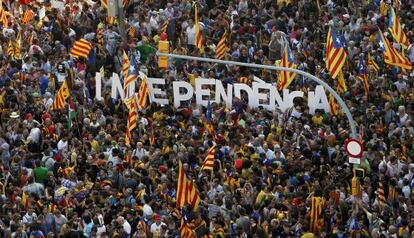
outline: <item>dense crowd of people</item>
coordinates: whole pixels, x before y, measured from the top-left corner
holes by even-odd
[[[379,28],[386,33],[388,15],[382,12],[399,1],[335,0],[235,0],[231,1],[199,0],[195,3],[188,0],[131,0],[125,4],[125,36],[121,33],[119,21],[109,18],[103,2],[87,0],[68,1],[60,5],[53,1],[4,1],[2,7],[8,26],[2,17],[0,84],[1,127],[0,136],[0,237],[124,237],[143,238],[179,237],[183,219],[189,225],[193,237],[414,237],[414,224],[413,71],[388,66],[375,40]],[[169,69],[159,69],[157,63],[157,44],[164,24],[171,53],[214,58],[217,44],[223,34],[228,34],[225,60],[272,65],[281,60],[285,44],[289,44],[298,68],[317,76],[336,88],[337,80],[331,79],[325,67],[325,42],[329,26],[333,26],[346,44],[348,59],[343,69],[348,90],[341,95],[352,112],[364,150],[359,166],[366,173],[359,178],[360,192],[355,196],[352,188],[353,168],[344,149],[344,141],[351,136],[348,121],[341,111],[336,115],[319,110],[312,116],[305,100],[295,100],[294,106],[285,112],[249,108],[244,99],[233,98],[233,109],[217,103],[211,103],[213,134],[205,129],[206,108],[190,102],[179,108],[169,105],[161,106],[153,103],[139,112],[139,119],[130,144],[125,143],[128,109],[120,99],[112,99],[110,75],[121,72],[123,51],[147,76],[167,79],[166,91],[170,94],[172,80],[193,82],[198,77],[218,78],[226,85],[238,82],[241,77],[252,79],[253,75],[276,86],[277,72],[170,58]],[[179,160],[199,192],[201,201],[196,209],[176,207]],[[414,0],[401,0],[396,11],[410,43],[403,53],[414,63]],[[76,115],[68,126],[68,105],[62,110],[51,109],[56,94],[65,79],[69,77],[71,68],[74,72],[74,79],[70,86],[70,100]],[[369,53],[380,69],[369,68],[369,94],[364,89],[363,82],[357,78],[359,61],[367,59]],[[74,42],[82,37],[93,45],[88,58],[73,58],[69,54]],[[195,46],[194,3],[198,5],[204,48],[203,53]],[[324,202],[317,226],[311,222],[312,197],[322,197]],[[305,78],[297,76],[288,89],[312,91],[316,85]],[[200,171],[204,160],[211,146],[216,147],[214,172]],[[102,67],[104,71],[102,92],[103,100],[95,100],[95,75]],[[27,9],[31,9],[35,15],[26,22],[21,18]],[[20,56],[9,46],[20,41]],[[103,24],[101,44],[97,32],[99,22]],[[395,49],[401,50],[401,46],[394,42]],[[382,192],[386,202],[379,199]]]

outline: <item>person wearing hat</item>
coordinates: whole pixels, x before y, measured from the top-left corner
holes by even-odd
[[[152,235],[152,237],[156,238],[160,237],[161,230],[162,226],[166,226],[166,224],[165,223],[161,221],[161,216],[159,214],[155,213],[153,216],[153,221],[154,221],[150,227],[150,231]]]

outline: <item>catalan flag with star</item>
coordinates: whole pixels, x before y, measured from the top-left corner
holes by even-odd
[[[412,68],[411,62],[403,55],[397,51],[384,35],[381,30],[378,30],[377,40],[376,40],[378,45],[379,45],[381,50],[382,50],[385,63],[394,66],[396,66],[409,70]]]
[[[347,59],[347,55],[342,41],[341,40],[337,35],[336,30],[331,27],[330,27],[328,32],[326,46],[326,67],[330,74],[332,79],[335,79],[338,75],[339,73],[342,69]]]

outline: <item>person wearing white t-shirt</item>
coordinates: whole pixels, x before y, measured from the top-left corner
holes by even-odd
[[[125,217],[119,216],[117,219],[118,224],[121,225],[122,225],[124,231],[126,234],[127,232],[128,238],[131,232],[131,225],[127,222],[129,221],[127,221],[123,218]]]
[[[161,231],[161,227],[166,225],[165,223],[161,222],[161,218],[159,214],[155,214],[154,216],[154,220],[155,222],[151,225],[150,230],[151,233],[153,238],[158,238],[160,235]]]
[[[137,142],[136,147],[137,145],[136,149],[133,150],[132,155],[132,156],[136,156],[139,160],[141,160],[143,156],[147,155],[148,152],[143,148],[143,146],[142,142]]]

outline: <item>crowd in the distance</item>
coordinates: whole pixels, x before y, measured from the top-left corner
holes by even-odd
[[[89,0],[65,2],[64,9],[58,9],[48,1],[32,1],[19,12],[18,1],[3,1],[3,10],[8,12],[8,27],[2,27],[0,58],[0,104],[1,108],[0,155],[0,237],[24,238],[57,237],[100,237],[145,238],[178,237],[183,216],[195,237],[414,237],[414,224],[413,71],[387,66],[375,41],[379,26],[386,33],[388,15],[381,12],[386,5],[379,1],[347,0],[235,0],[231,1],[197,0],[205,48],[202,53],[195,46],[194,3],[189,0],[130,0],[125,7],[126,35],[123,40],[118,23],[110,23],[102,3]],[[360,179],[361,191],[359,199],[352,195],[353,164],[349,163],[343,142],[350,137],[349,121],[341,112],[336,116],[322,110],[310,115],[306,100],[295,100],[295,106],[285,112],[249,108],[244,99],[233,98],[233,109],[215,103],[211,105],[214,134],[209,134],[205,127],[206,108],[190,102],[179,108],[151,104],[139,113],[138,125],[133,131],[130,145],[124,144],[128,113],[125,104],[119,99],[112,99],[110,76],[121,71],[123,52],[136,61],[140,70],[149,76],[167,79],[166,91],[171,94],[172,80],[194,82],[197,77],[216,78],[226,85],[238,82],[241,77],[251,78],[255,75],[265,81],[276,85],[278,73],[228,65],[172,59],[167,70],[158,68],[156,53],[163,23],[168,20],[166,31],[172,53],[215,58],[215,48],[223,33],[228,32],[226,60],[272,65],[282,58],[284,46],[289,44],[298,68],[317,76],[336,88],[337,80],[332,80],[325,68],[325,43],[329,26],[333,26],[346,44],[348,59],[343,69],[348,90],[341,95],[352,112],[365,151],[359,166],[366,174]],[[201,201],[197,209],[176,207],[179,159],[199,192]],[[414,0],[401,0],[397,14],[410,43],[404,54],[414,63]],[[62,110],[51,110],[56,93],[63,81],[68,78],[69,68],[74,68],[75,79],[70,88],[75,117],[68,126],[68,105]],[[365,93],[363,82],[357,78],[359,60],[366,60],[369,53],[380,69],[369,68],[369,94]],[[74,41],[83,38],[94,45],[87,59],[68,56]],[[311,223],[311,201],[314,196],[323,197],[325,201],[316,232]],[[290,90],[313,91],[316,85],[298,75],[290,86]],[[200,170],[208,149],[216,145],[214,172]],[[102,90],[103,100],[95,100],[95,74],[103,67],[105,71]],[[10,55],[8,44],[21,38],[21,58]],[[21,15],[29,6],[35,14],[32,20],[23,25]],[[98,44],[97,25],[103,23],[103,45]],[[384,204],[378,199],[383,185]],[[153,131],[155,143],[149,143]],[[38,10],[45,7],[45,16]],[[394,42],[396,50],[402,47]]]

